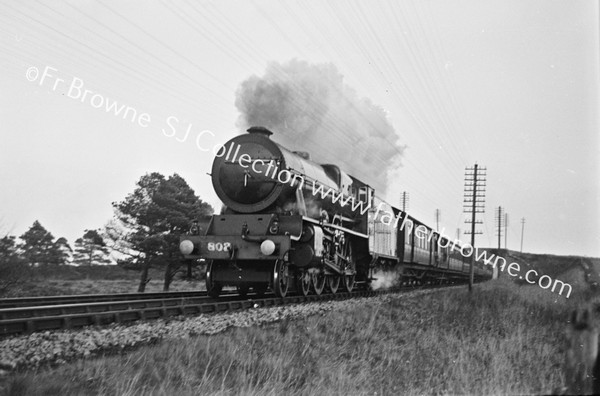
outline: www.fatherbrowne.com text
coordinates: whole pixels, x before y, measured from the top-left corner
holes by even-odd
[[[512,277],[516,277],[530,284],[536,284],[543,289],[547,289],[560,295],[566,293],[565,297],[569,298],[573,286],[558,279],[554,279],[547,275],[540,276],[536,270],[530,269],[523,274],[521,266],[517,261],[509,263],[504,257],[490,253],[456,239],[451,242],[442,229],[436,243],[442,248],[450,247],[450,251],[460,252],[463,257],[474,259],[508,274]],[[243,153],[239,156],[240,146],[235,148],[233,143],[228,147],[222,146],[215,151],[216,157],[224,157],[230,163],[238,163],[241,167],[246,169],[251,168],[253,172],[264,175],[282,184],[288,184],[292,187],[303,188],[307,182],[304,176],[291,170],[279,169],[274,161],[253,160],[249,154]],[[427,239],[430,243],[434,236],[434,232],[429,232],[425,226],[419,225],[415,227],[413,221],[401,212],[396,215],[386,210],[382,210],[383,202],[375,208],[374,218],[379,218],[382,224],[396,228],[402,232],[406,227],[408,236],[414,231],[416,239]],[[309,180],[313,196],[325,199],[330,196],[333,203],[339,202],[342,207],[349,205],[352,211],[359,211],[362,216],[370,209],[368,204],[331,187],[327,187],[314,180]],[[398,222],[402,222],[398,229]]]

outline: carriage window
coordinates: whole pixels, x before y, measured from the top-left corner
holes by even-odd
[[[368,187],[362,187],[360,188],[359,189],[358,196],[358,200],[365,203],[368,203]]]

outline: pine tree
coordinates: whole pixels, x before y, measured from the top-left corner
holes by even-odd
[[[79,265],[86,265],[90,266],[94,264],[110,264],[111,261],[108,257],[108,249],[102,237],[97,230],[85,230],[83,237],[79,238],[75,241],[74,262]]]
[[[212,207],[200,199],[180,175],[175,174],[166,178],[158,173],[151,173],[141,177],[134,192],[130,194],[121,202],[112,204],[115,210],[115,218],[120,222],[123,232],[120,237],[130,249],[139,254],[131,260],[139,262],[142,266],[142,272],[138,291],[144,292],[149,266],[153,264],[165,266],[165,278],[164,289],[167,290],[174,274],[181,264],[183,259],[178,247],[180,234],[188,230],[191,220],[208,216],[213,212]]]
[[[5,235],[4,237],[0,238],[0,295],[6,295],[9,291],[23,282],[31,275],[28,267],[18,253],[18,249],[15,240],[14,236]]]
[[[60,253],[60,262],[63,263],[68,263],[72,262],[73,251],[66,238],[62,237],[58,239],[57,239],[55,243],[54,244]]]
[[[54,238],[50,232],[48,231],[36,219],[30,229],[20,236],[20,238],[24,243],[19,247],[23,250],[23,257],[31,266],[53,265],[65,264],[61,250],[54,242]]]

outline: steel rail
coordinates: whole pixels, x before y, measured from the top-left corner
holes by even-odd
[[[23,307],[0,309],[0,337],[17,334],[51,330],[78,328],[94,325],[104,325],[112,323],[128,323],[139,320],[165,318],[182,315],[196,315],[206,313],[217,313],[247,309],[253,307],[265,307],[318,301],[339,300],[352,298],[373,296],[410,289],[415,290],[422,288],[410,286],[406,288],[372,291],[362,290],[349,293],[345,292],[333,294],[311,295],[306,296],[296,295],[281,298],[273,296],[260,297],[252,296],[243,298],[237,295],[213,299],[206,296],[98,302],[29,307]]]
[[[32,307],[53,305],[72,304],[115,301],[140,300],[167,298],[198,297],[207,297],[206,291],[182,291],[180,292],[162,292],[138,293],[93,294],[54,296],[32,297],[10,298],[0,299],[0,309],[24,307]],[[237,295],[236,291],[226,291],[221,292],[223,296]]]
[[[102,294],[67,295],[57,296],[22,297],[14,298],[8,298],[0,299],[0,309],[34,306],[70,304],[93,302],[113,301],[134,300],[153,299],[171,297],[194,297],[207,295],[205,291],[185,291],[181,292],[163,292],[141,293],[124,293]]]

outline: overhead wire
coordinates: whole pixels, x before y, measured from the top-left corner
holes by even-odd
[[[406,21],[402,24],[391,21],[392,32],[398,39],[398,29],[405,25],[414,33],[412,39],[406,37],[404,45],[409,49],[407,56],[414,70],[422,94],[417,94],[414,82],[408,82],[391,54],[388,43],[383,41],[375,27],[369,25],[369,18],[373,18],[375,11],[357,4],[351,4],[345,9],[340,10],[332,21],[342,29],[365,63],[354,65],[360,74],[371,75],[380,87],[391,91],[395,101],[402,105],[422,132],[422,146],[434,158],[436,154],[435,144],[446,147],[444,160],[453,164],[436,170],[426,165],[432,161],[425,158],[414,158],[405,152],[402,159],[416,169],[424,184],[433,178],[432,172],[446,173],[437,186],[440,196],[458,181],[460,173],[448,170],[458,168],[461,173],[465,163],[458,138],[450,137],[460,124],[455,113],[450,107],[456,100],[447,94],[451,91],[435,66],[436,49],[431,43],[422,19],[423,12],[414,12],[415,22]],[[173,92],[166,83],[159,82],[161,73],[171,74],[169,78],[180,83],[188,82],[212,94],[223,102],[230,103],[229,99],[213,89],[200,83],[195,76],[153,54],[149,47],[155,45],[167,51],[222,87],[230,90],[231,82],[225,82],[196,62],[110,6],[103,3],[99,5],[150,39],[143,47],[119,31],[73,5],[67,5],[118,38],[122,43],[112,43],[112,47],[124,56],[132,49],[151,63],[134,72],[135,57],[131,56],[125,61],[110,59],[109,52],[98,53],[99,46],[92,46],[75,38],[67,38],[87,51],[90,59],[101,60],[95,67],[120,70],[141,81],[153,80],[166,93]],[[234,29],[229,29],[230,35],[212,35],[211,40],[229,58],[239,64],[252,63],[252,70],[258,70],[265,60],[264,52],[248,41]],[[345,48],[328,43],[326,35],[331,29],[329,24],[313,24],[299,17],[294,20],[307,34],[322,53],[335,53],[339,58],[343,58]],[[206,36],[207,30],[202,23],[193,24],[200,11],[195,4],[186,2],[173,4],[162,3],[164,7],[197,34]],[[254,2],[258,11],[285,40],[300,54],[304,53],[303,49],[266,10]],[[340,147],[325,149],[332,157],[357,144],[339,129],[328,125],[324,128],[339,141]],[[423,48],[415,47],[414,35],[423,34]],[[184,96],[189,100],[199,100],[179,89],[172,97]],[[213,15],[221,13],[219,7],[209,3],[204,11],[211,9]],[[295,13],[290,4],[285,2],[281,5],[288,14]],[[110,43],[107,38],[96,35],[96,39],[105,45]],[[330,15],[333,10],[331,3],[325,3],[324,8]],[[383,165],[387,159],[374,157],[373,161]],[[300,92],[306,92],[305,86],[291,85]],[[78,24],[80,28],[92,34],[94,30]],[[397,17],[396,12],[384,13],[389,18]],[[385,140],[391,144],[398,144],[386,135]],[[428,197],[431,203],[440,202],[436,197]],[[54,29],[55,33],[64,37],[64,32]],[[230,46],[236,41],[245,45]],[[360,37],[359,31],[366,33],[366,37]],[[213,23],[210,18],[201,21]],[[342,126],[345,120],[337,120]],[[311,2],[303,2],[304,7]],[[400,81],[394,85],[390,81]],[[370,47],[365,41],[373,43]]]
[[[165,49],[179,58],[184,60],[203,74],[211,78],[229,91],[230,85],[223,81],[218,77],[201,66],[196,62],[173,48],[162,40],[148,32],[137,24],[113,9],[113,8],[103,3],[96,3],[99,5],[109,10],[113,14],[117,16],[122,20],[134,27],[143,34],[148,37],[154,42],[158,43],[163,49]],[[221,94],[209,88],[207,90],[216,97],[221,98],[224,102],[228,103],[228,99]],[[184,72],[180,72],[189,78]]]
[[[178,90],[176,96],[172,90],[175,85],[169,85],[162,82],[166,77],[171,78],[175,77],[181,84],[193,84],[207,92],[212,92],[212,90],[200,82],[195,78],[166,62],[163,58],[156,56],[153,52],[146,49],[131,40],[125,35],[118,32],[114,29],[103,23],[96,18],[76,7],[71,4],[66,4],[71,8],[118,38],[122,41],[129,44],[133,48],[148,57],[152,61],[141,61],[140,64],[145,66],[146,69],[150,68],[156,68],[158,64],[164,67],[163,71],[157,71],[153,77],[152,84],[157,84],[169,88],[164,91],[175,99],[188,95],[182,90]],[[122,46],[118,41],[112,41],[99,35],[97,37],[109,42],[109,45],[119,49],[137,61],[137,56],[133,57],[131,51]],[[202,95],[186,97],[193,102],[199,102]],[[213,100],[202,101],[203,106],[208,104],[212,107],[216,106]],[[141,67],[134,70],[143,70],[144,68]]]
[[[347,144],[350,147],[354,146],[355,142],[348,141],[347,137],[338,129],[335,128],[328,125],[323,126],[329,133],[338,135],[339,143]],[[287,37],[282,28],[278,24],[278,23],[266,16],[266,19],[275,27],[278,32],[282,33],[282,36]],[[304,87],[300,86],[297,82],[291,81],[291,84],[295,85],[295,89],[299,91],[304,91]],[[327,149],[333,157],[340,154],[333,148]],[[261,12],[264,17],[267,13],[262,10],[260,6],[257,6]],[[302,106],[303,104],[296,101],[296,105]],[[342,123],[342,120],[338,119],[339,123]],[[290,44],[294,44],[292,41]],[[308,100],[312,100],[309,97]],[[384,160],[378,159],[380,161]]]
[[[62,53],[65,59],[69,59],[73,62],[85,65],[86,70],[105,67],[108,72],[114,73],[115,69],[123,72],[114,74],[116,78],[123,78],[123,73],[131,77],[131,80],[137,80],[144,83],[149,82],[141,77],[145,76],[153,81],[153,85],[155,84],[164,88],[165,92],[172,92],[168,85],[162,82],[159,74],[153,76],[147,73],[143,67],[135,68],[129,64],[110,56],[102,51],[97,47],[93,47],[89,44],[70,36],[59,30],[52,27],[38,18],[33,16],[32,12],[25,14],[20,11],[13,8],[13,10],[25,17],[33,21],[44,28],[50,30],[59,36],[67,39],[66,43],[73,43],[78,46],[76,51],[66,49],[57,45],[55,41],[48,38],[46,34],[30,44],[41,50],[49,48],[53,49],[57,53]],[[100,62],[90,62],[87,57],[75,56],[72,55],[76,53],[80,53],[80,49],[86,51],[89,58],[98,60]],[[13,15],[13,18],[20,19],[26,27],[26,19]],[[23,52],[28,51],[20,47],[19,51]],[[37,44],[43,42],[43,46]]]
[[[280,29],[277,23],[276,23],[266,15],[269,15],[263,11],[263,16],[265,16],[265,18],[271,22],[271,24],[276,27],[281,34],[285,37],[287,37],[291,44],[293,45],[293,40],[291,40],[289,39],[281,28]],[[367,53],[366,52],[363,47],[363,52]],[[383,74],[382,72],[381,74]]]
[[[431,75],[431,71],[426,75],[422,73],[428,69],[427,62],[423,61],[425,55],[416,52],[423,52],[420,46],[414,45],[417,41],[416,36],[421,37],[425,35],[423,31],[418,34],[407,35],[418,28],[411,25],[407,18],[400,19],[397,10],[392,9],[391,14],[398,22],[396,26],[408,26],[408,33],[400,35],[409,51],[409,59],[413,65],[413,68],[417,73],[423,91],[428,93],[424,96],[430,100],[436,101],[437,93],[438,90],[433,88],[429,82]],[[420,112],[429,116],[425,119],[428,124],[423,131],[428,142],[426,146],[431,149],[434,144],[440,146],[444,143],[439,141],[440,137],[436,136],[433,132],[436,128],[427,118],[431,119],[436,118],[438,125],[443,125],[444,121],[441,118],[440,111],[436,107],[435,103],[427,105],[422,103]],[[450,161],[454,161],[454,167],[460,167],[460,161],[452,157],[453,152],[448,151]],[[431,150],[432,155],[435,156],[436,152]],[[405,15],[408,13],[400,13],[400,15]]]
[[[360,52],[361,52],[368,57],[368,52],[365,47],[361,47],[360,43],[360,38],[356,37],[353,37],[353,40],[351,40],[354,44],[358,46]],[[347,27],[348,24],[343,21],[340,16],[341,15],[335,15],[334,20],[337,18],[341,23],[343,29],[345,29],[348,34],[352,35],[352,30],[349,30]],[[416,168],[420,171],[422,171],[421,167]],[[374,63],[372,60],[369,60],[371,64]],[[330,9],[328,11],[331,13]],[[384,74],[380,72],[379,74]],[[406,161],[406,156],[405,159]]]

